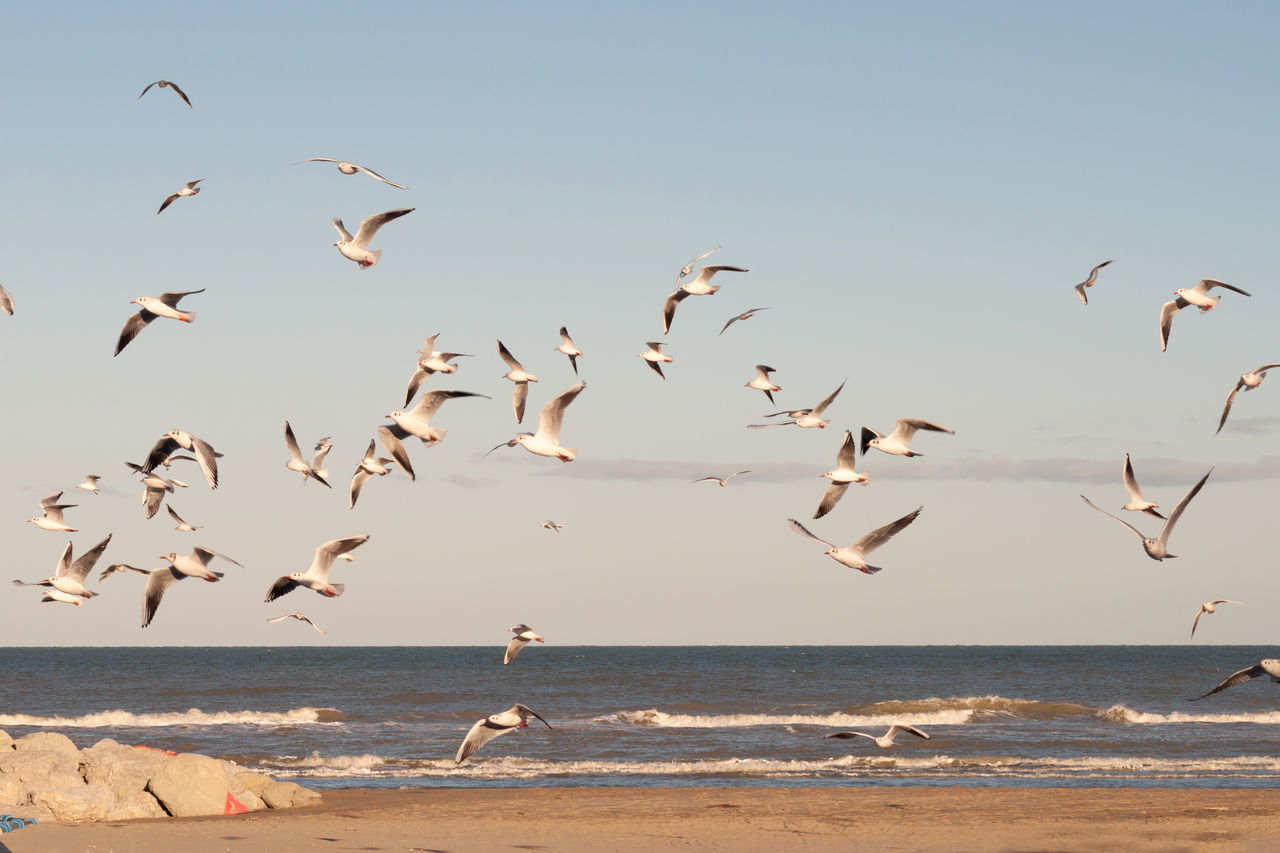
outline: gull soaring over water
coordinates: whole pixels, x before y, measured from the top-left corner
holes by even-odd
[[[419,438],[425,446],[433,446],[444,439],[449,430],[430,426],[431,419],[446,400],[459,398],[476,397],[491,399],[486,395],[465,391],[449,390],[435,390],[422,395],[413,408],[407,411],[398,410],[385,415],[395,423],[378,427],[378,434],[384,447],[412,480],[416,478],[402,441],[406,437],[412,435]]]
[[[1180,500],[1163,524],[1160,532],[1156,538],[1145,537],[1137,528],[1095,505],[1084,496],[1080,496],[1090,507],[1112,519],[1135,534],[1142,542],[1144,550],[1151,559],[1159,561],[1178,556],[1169,553],[1167,548],[1168,540],[1174,527],[1189,503],[1202,488],[1212,472],[1212,467],[1197,484]]]
[[[192,323],[195,318],[194,312],[185,312],[177,309],[178,302],[186,296],[204,292],[204,288],[196,291],[184,292],[166,292],[157,297],[141,296],[131,302],[142,307],[139,311],[128,318],[119,336],[113,356],[117,356],[146,326],[158,317],[174,319],[184,323]]]
[[[771,393],[782,389],[771,382],[770,375],[772,372],[776,372],[774,368],[764,365],[755,365],[757,376],[744,385],[746,387],[761,390],[769,400],[771,404],[775,402]]]
[[[872,531],[850,546],[837,546],[814,535],[795,519],[788,520],[790,526],[797,533],[827,546],[826,554],[842,564],[867,574],[871,574],[881,571],[883,567],[871,566],[865,561],[866,556],[886,543],[895,535],[914,521],[922,510],[922,506],[899,519]]]
[[[1211,690],[1197,697],[1193,701],[1201,699],[1250,680],[1256,677],[1269,676],[1272,682],[1280,683],[1280,660],[1274,659],[1264,659],[1259,664],[1237,671]]]
[[[661,342],[646,342],[648,349],[637,356],[645,360],[649,367],[665,380],[665,375],[661,368],[660,363],[672,363],[672,357],[662,352],[661,348],[664,344]]]
[[[713,285],[709,283],[712,277],[717,273],[723,271],[748,272],[748,269],[734,266],[718,265],[703,267],[698,276],[692,281],[679,286],[675,291],[666,298],[662,309],[663,319],[663,334],[668,334],[677,305],[690,295],[713,295],[720,289],[721,285]]]
[[[269,623],[274,623],[281,622],[288,619],[293,619],[305,623],[309,625],[322,635],[326,633],[309,617],[300,613],[291,613],[280,616],[271,617],[266,620]]]
[[[63,520],[63,510],[77,506],[68,504],[59,504],[58,501],[64,492],[58,491],[42,498],[38,504],[44,514],[27,520],[27,523],[34,523],[39,529],[56,532],[78,532],[77,529],[69,527]]]
[[[1280,367],[1280,363],[1269,363],[1261,366],[1249,372],[1242,374],[1228,395],[1216,434],[1222,430],[1237,395],[1242,390],[1248,391],[1258,387],[1265,378],[1268,370]]]
[[[205,179],[197,179],[188,182],[180,189],[167,197],[157,211],[157,216],[161,213],[176,200],[183,197],[190,197],[198,194],[202,190],[195,185]]]
[[[811,409],[802,409],[776,413],[765,417],[776,417],[782,415],[786,415],[788,419],[767,424],[750,424],[747,428],[758,429],[779,425],[795,425],[801,428],[825,428],[831,421],[821,417],[827,408],[841,392],[847,381],[847,379],[827,397]]]
[[[523,648],[531,642],[544,642],[544,638],[539,635],[526,625],[522,623],[507,629],[516,635],[509,641],[504,654],[503,664],[508,665],[519,653]]]
[[[326,481],[320,472],[316,470],[315,463],[309,463],[303,457],[294,433],[291,428],[290,423],[286,420],[284,424],[284,436],[290,457],[286,464],[286,469],[303,474],[303,483],[310,477],[330,489],[330,484]],[[323,459],[323,455],[328,452],[326,446],[317,458]]]
[[[818,519],[829,513],[844,495],[850,485],[856,483],[865,487],[869,482],[869,476],[855,471],[858,447],[850,430],[845,430],[842,444],[838,451],[836,468],[819,475],[831,481],[822,498],[813,518]]]
[[[513,409],[517,424],[523,421],[528,392],[528,382],[538,382],[538,377],[526,371],[521,364],[510,352],[499,339],[497,343],[499,355],[509,368],[508,372],[501,377],[510,380],[514,383],[513,396]]]
[[[580,381],[562,392],[545,405],[540,412],[537,432],[533,434],[521,433],[509,441],[492,448],[489,453],[503,446],[512,447],[518,444],[528,451],[536,455],[558,458],[563,462],[573,461],[577,454],[577,448],[560,446],[560,434],[565,410],[581,392],[585,387],[585,381]]]
[[[725,487],[732,478],[746,473],[750,473],[750,469],[743,469],[745,470],[736,471],[722,478],[712,476],[704,477],[691,482],[696,483],[709,481],[716,482],[721,487]]]
[[[1175,291],[1176,299],[1163,304],[1160,315],[1161,350],[1166,351],[1173,318],[1181,309],[1191,305],[1196,306],[1202,314],[1212,311],[1219,303],[1220,297],[1208,295],[1208,291],[1218,286],[1247,296],[1251,294],[1235,286],[1212,279],[1204,279],[1195,288],[1183,288]]]
[[[491,740],[516,728],[527,728],[529,718],[533,717],[543,722],[550,730],[550,724],[533,710],[517,702],[511,709],[491,715],[476,722],[471,728],[460,746],[455,759],[455,764],[460,764]]]
[[[68,542],[62,553],[53,576],[34,582],[12,581],[15,586],[30,586],[34,585],[50,587],[65,595],[87,599],[96,596],[96,592],[88,590],[84,583],[88,574],[94,567],[111,540],[113,535],[109,534],[106,538],[72,563],[73,548],[72,543]],[[65,599],[55,598],[60,601]]]
[[[220,456],[209,443],[184,430],[171,430],[161,437],[151,449],[143,466],[143,472],[151,472],[157,465],[161,465],[173,457],[173,453],[179,448],[194,452],[196,460],[210,487],[216,489],[218,484],[217,458]]]
[[[736,322],[749,319],[759,312],[765,310],[770,310],[767,308],[754,308],[732,317],[725,323],[721,330],[720,335]]]
[[[295,572],[277,579],[268,590],[264,601],[270,602],[301,586],[311,589],[324,596],[332,598],[341,595],[345,589],[345,584],[333,584],[329,582],[328,576],[335,558],[348,552],[361,545],[369,539],[369,534],[365,534],[327,541],[318,547],[314,553],[312,564],[304,572]]]
[[[345,175],[353,175],[358,172],[362,172],[384,183],[400,189],[407,189],[407,187],[389,180],[370,169],[350,162],[324,157],[312,157],[295,164],[310,162],[322,162],[335,163],[339,171]]]
[[[864,426],[861,432],[861,446],[864,457],[869,448],[874,448],[888,454],[915,457],[924,455],[910,449],[909,444],[915,433],[919,430],[936,431],[954,435],[954,430],[939,424],[918,418],[902,418],[897,421],[893,432],[886,436],[871,428]]]
[[[332,221],[341,238],[333,244],[343,256],[357,263],[361,269],[368,269],[378,263],[383,250],[368,250],[367,246],[379,229],[387,223],[412,212],[415,208],[403,208],[371,215],[362,221],[354,237],[346,230],[340,218],[335,217]]]
[[[1093,267],[1088,278],[1075,286],[1076,295],[1083,304],[1088,305],[1088,298],[1086,292],[1086,288],[1092,287],[1096,281],[1099,270],[1109,265],[1113,262],[1109,260]]]
[[[563,342],[554,349],[564,354],[568,357],[576,377],[578,374],[578,370],[576,364],[576,359],[583,356],[582,351],[578,348],[569,334],[566,327],[562,326],[558,331]]]
[[[879,737],[865,733],[853,731],[847,731],[837,732],[825,735],[826,738],[833,738],[846,739],[860,737],[869,739],[882,749],[891,749],[895,744],[895,738],[900,733],[906,733],[926,740],[930,739],[930,735],[917,728],[902,724],[892,724],[885,735]]]
[[[353,476],[350,488],[349,507],[354,508],[365,482],[372,476],[386,476],[390,471],[390,466],[394,461],[389,458],[375,456],[375,442],[372,438],[363,458],[359,462]]]
[[[1120,509],[1125,510],[1143,512],[1159,519],[1166,519],[1163,515],[1156,511],[1158,504],[1145,499],[1136,480],[1129,454],[1126,453],[1122,470],[1122,477],[1125,488],[1130,497],[1129,502]]]
[[[1232,600],[1219,599],[1217,600],[1203,602],[1200,608],[1194,618],[1190,636],[1193,638],[1198,623],[1202,615],[1215,613],[1219,604],[1228,603],[1244,604],[1244,602]]]
[[[138,97],[138,101],[154,86],[161,88],[170,88],[186,103],[189,108],[193,108],[191,101],[182,89],[175,82],[164,80],[158,80],[146,86]]]

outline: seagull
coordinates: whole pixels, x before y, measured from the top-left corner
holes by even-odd
[[[736,322],[749,319],[755,314],[760,311],[769,310],[768,308],[754,308],[730,318],[724,325],[720,333],[721,336],[727,328]]]
[[[109,533],[106,538],[72,563],[72,543],[68,542],[61,555],[54,575],[40,581],[32,582],[12,581],[15,586],[37,585],[50,587],[66,595],[81,597],[86,599],[98,595],[85,587],[85,579],[105,550],[112,537]]]
[[[575,344],[568,332],[566,327],[562,326],[559,330],[559,334],[562,339],[562,343],[558,346],[555,349],[568,357],[575,373],[575,376],[579,374],[576,365],[576,359],[583,356],[582,352]]]
[[[0,286],[0,311],[2,311],[7,315],[12,316],[14,313],[14,300],[11,294],[2,286]]]
[[[1242,375],[1229,394],[1222,413],[1218,429],[1215,434],[1220,432],[1226,421],[1236,396],[1242,389],[1248,391],[1258,387],[1265,378],[1267,371],[1274,368],[1280,367],[1280,363],[1269,363],[1261,366],[1252,371]]]
[[[506,648],[503,663],[505,665],[509,664],[526,645],[533,641],[544,642],[544,638],[537,634],[525,624],[522,623],[507,629],[515,634]]]
[[[175,530],[186,532],[194,532],[203,526],[194,526],[182,519],[170,505],[166,504],[166,510],[169,515],[177,524]]]
[[[750,424],[748,428],[758,429],[778,425],[795,425],[802,428],[823,428],[830,423],[829,419],[824,420],[821,416],[825,410],[834,400],[846,383],[842,382],[840,386],[812,409],[803,409],[769,415],[765,417],[774,417],[785,413],[789,419],[768,424]]]
[[[1216,600],[1203,602],[1193,621],[1193,625],[1191,631],[1191,637],[1193,637],[1201,615],[1215,613],[1218,605],[1225,603],[1231,603],[1244,604],[1244,602],[1232,600]]]
[[[1096,280],[1099,270],[1109,265],[1113,262],[1109,260],[1093,267],[1088,278],[1075,286],[1075,290],[1076,294],[1082,303],[1087,305],[1088,301],[1087,295],[1085,289],[1093,286]]]
[[[1271,681],[1280,683],[1280,659],[1264,659],[1260,663],[1237,672],[1231,675],[1213,689],[1192,700],[1193,701],[1201,699],[1260,676],[1269,676]]]
[[[69,595],[51,587],[44,591],[41,603],[56,602],[61,602],[79,606],[83,604],[85,599],[78,596]]]
[[[287,469],[303,474],[304,482],[309,478],[313,478],[326,487],[332,488],[323,477],[315,468],[313,464],[307,462],[303,457],[295,436],[287,419],[284,426],[284,437],[291,457],[286,464]]]
[[[169,458],[177,448],[194,452],[200,468],[211,488],[216,489],[218,484],[217,458],[220,456],[209,443],[183,430],[171,430],[159,439],[149,452],[143,467],[143,472],[149,472]]]
[[[894,455],[913,457],[924,455],[909,449],[908,445],[918,429],[954,434],[954,430],[936,423],[916,418],[903,418],[898,420],[892,433],[886,436],[864,425],[861,431],[861,447],[864,457],[869,447]]]
[[[543,521],[540,525],[541,528],[550,530],[556,534],[564,525],[548,519]]]
[[[188,182],[180,189],[167,197],[157,211],[157,216],[161,213],[176,200],[181,197],[187,197],[197,195],[202,190],[195,185],[205,179],[197,179]]]
[[[707,481],[713,481],[718,483],[720,487],[725,487],[730,479],[736,476],[750,472],[750,469],[743,470],[734,472],[723,478],[719,478],[712,476],[704,477],[691,482],[696,483]]]
[[[406,186],[388,180],[379,174],[368,168],[346,161],[341,161],[333,158],[319,157],[313,157],[299,162],[294,165],[309,162],[324,162],[335,163],[339,171],[345,175],[351,175],[361,172],[365,173],[376,179],[394,187],[407,190]]]
[[[513,408],[517,423],[522,422],[524,414],[528,391],[528,382],[538,382],[538,377],[524,370],[521,364],[500,341],[497,341],[499,354],[510,370],[502,377],[514,382],[513,399]]]
[[[1165,521],[1158,536],[1154,538],[1145,537],[1132,525],[1098,507],[1081,494],[1082,499],[1093,509],[1111,518],[1137,535],[1142,541],[1144,549],[1148,556],[1157,561],[1162,561],[1167,558],[1176,558],[1177,555],[1168,554],[1167,543],[1174,526],[1189,503],[1201,489],[1212,472],[1212,467],[1197,484],[1180,500]]]
[[[294,619],[308,624],[322,635],[326,633],[309,617],[300,613],[291,613],[280,616],[266,619],[268,623],[273,623],[280,622],[287,619]]]
[[[672,357],[663,353],[660,348],[664,345],[662,342],[646,342],[648,350],[637,355],[647,362],[649,367],[655,371],[661,378],[665,379],[665,375],[661,369],[660,362],[668,363],[672,362]]]
[[[191,554],[182,555],[171,553],[160,558],[169,561],[170,566],[147,571],[124,564],[113,564],[103,576],[103,580],[113,571],[132,571],[148,575],[148,579],[144,589],[142,612],[142,628],[147,627],[151,622],[168,587],[187,577],[194,577],[216,583],[224,573],[210,571],[206,566],[215,556],[240,566],[237,561],[198,545]]]
[[[76,488],[98,494],[100,490],[97,485],[100,475],[90,474],[86,476],[85,481],[77,485]]]
[[[154,473],[145,473],[141,482],[144,486],[144,492],[142,502],[145,508],[145,517],[149,519],[155,516],[166,494],[173,494],[176,486],[186,487],[185,483],[175,480],[163,478]]]
[[[139,101],[153,86],[158,86],[161,88],[172,88],[175,93],[191,108],[192,106],[191,102],[187,96],[179,86],[175,82],[164,80],[158,80],[146,86],[142,92],[138,97]]]
[[[312,564],[306,571],[292,573],[277,579],[268,590],[264,601],[270,602],[286,594],[299,586],[304,586],[324,596],[332,598],[342,594],[345,588],[344,584],[331,584],[328,580],[329,571],[336,557],[354,549],[369,539],[369,534],[365,534],[327,541],[316,548]]]
[[[443,353],[434,350],[434,342],[439,332],[425,339],[425,345],[418,352],[421,357],[418,362],[417,368],[408,385],[404,405],[407,407],[423,381],[433,373],[438,372],[449,374],[456,373],[458,366],[449,362],[453,359],[459,357],[471,357],[467,354],[457,353]]]
[[[564,447],[559,444],[559,437],[565,410],[581,392],[585,387],[585,381],[581,381],[562,392],[545,405],[539,413],[539,425],[535,434],[521,433],[509,441],[492,448],[489,453],[503,446],[512,447],[518,444],[528,451],[537,455],[558,458],[563,462],[573,461],[577,454],[577,448]]]
[[[922,506],[897,520],[870,532],[853,544],[848,546],[838,547],[814,535],[795,519],[788,520],[792,529],[799,534],[828,546],[826,554],[842,564],[867,574],[871,574],[880,571],[882,567],[871,566],[865,562],[866,555],[888,542],[891,538],[914,521],[922,510]]]
[[[416,436],[425,444],[430,446],[443,440],[448,430],[430,426],[431,419],[447,399],[469,397],[491,398],[485,395],[472,392],[452,390],[434,390],[423,395],[409,411],[397,410],[385,415],[395,423],[379,427],[378,434],[384,446],[394,459],[411,478],[415,477],[401,440],[410,435]]]
[[[850,430],[846,430],[842,444],[838,451],[836,468],[821,475],[831,481],[825,492],[813,517],[815,519],[821,518],[830,512],[843,496],[850,484],[855,483],[865,487],[869,482],[869,477],[864,473],[859,473],[854,470],[857,456],[857,444]]]
[[[895,744],[895,737],[900,733],[904,732],[926,740],[930,739],[930,735],[919,729],[908,725],[900,724],[892,724],[885,735],[880,737],[860,732],[852,731],[837,732],[825,735],[826,738],[839,738],[843,739],[859,737],[864,737],[874,741],[876,745],[884,749],[891,749]]]
[[[674,287],[679,288],[682,280],[691,274],[695,264],[718,251],[722,247],[718,245],[713,249],[698,256],[683,266],[678,275]]]
[[[515,728],[527,728],[529,716],[535,717],[550,729],[552,727],[542,717],[526,706],[518,703],[508,710],[491,715],[476,722],[469,731],[459,749],[455,758],[455,764],[460,764],[491,740]]]
[[[1183,288],[1175,291],[1176,299],[1163,304],[1160,315],[1160,330],[1162,351],[1166,350],[1173,317],[1179,310],[1193,304],[1203,314],[1215,309],[1221,297],[1208,296],[1208,291],[1215,287],[1222,287],[1246,296],[1251,296],[1251,294],[1235,286],[1211,279],[1204,279],[1195,288]]]
[[[1129,454],[1126,454],[1122,473],[1124,485],[1130,496],[1130,501],[1120,509],[1144,512],[1154,517],[1164,520],[1165,516],[1156,511],[1158,504],[1146,500],[1143,496],[1134,474]]]
[[[369,251],[367,247],[372,238],[381,227],[391,221],[412,212],[416,208],[404,208],[371,215],[362,221],[354,238],[345,228],[341,219],[335,217],[332,221],[341,238],[332,245],[338,248],[343,256],[355,262],[363,269],[368,269],[378,262],[382,253],[382,249]]]
[[[775,385],[771,382],[769,374],[776,371],[774,368],[764,365],[756,365],[755,368],[758,375],[744,386],[763,391],[771,403],[774,402],[772,394],[773,391],[781,391],[780,387]]]
[[[186,296],[204,292],[204,288],[196,291],[182,292],[166,292],[157,297],[141,296],[130,303],[142,306],[138,312],[130,316],[123,327],[117,342],[114,355],[118,356],[123,349],[151,322],[158,317],[165,317],[187,323],[193,322],[195,313],[177,310],[177,303]]]
[[[672,322],[677,305],[684,299],[691,295],[711,295],[716,293],[722,286],[709,284],[710,279],[719,271],[749,272],[749,269],[733,266],[717,265],[703,267],[698,276],[692,281],[679,286],[665,299],[663,307],[663,334],[668,333]]]
[[[39,501],[39,505],[43,512],[43,516],[37,516],[27,520],[27,523],[34,523],[39,529],[57,532],[78,532],[77,529],[67,526],[63,520],[63,510],[77,506],[56,503],[64,492],[58,491],[43,498]]]
[[[393,464],[393,459],[375,456],[375,442],[372,438],[363,457],[358,464],[351,481],[349,507],[354,508],[364,484],[373,475],[384,476],[388,474],[390,470],[389,465]]]
[[[311,465],[312,469],[322,477],[327,478],[329,473],[328,469],[322,468],[322,466],[326,457],[334,445],[330,436],[320,438],[313,447],[314,455]],[[308,478],[304,477],[304,485]]]

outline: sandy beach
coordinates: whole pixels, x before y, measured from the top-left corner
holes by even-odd
[[[322,806],[230,817],[71,825],[39,825],[0,837],[0,851],[19,853],[95,853],[151,850],[209,853],[216,851],[494,851],[498,850],[597,851],[700,850],[769,851],[816,850],[941,850],[992,851],[1035,850],[1134,851],[1274,850],[1280,848],[1280,790],[1248,790],[944,788],[766,788],[628,788],[347,790],[327,792]]]

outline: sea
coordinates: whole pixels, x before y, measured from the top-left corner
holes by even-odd
[[[565,786],[769,786],[1280,787],[1280,687],[1264,676],[1194,702],[1229,675],[1275,653],[1265,648],[1230,646],[914,646],[910,647],[610,646],[571,647],[531,644],[508,666],[502,665],[503,643],[488,647],[412,647],[0,648],[0,728],[16,738],[34,731],[61,731],[83,748],[103,739],[214,756],[316,789]],[[460,766],[453,758],[473,722],[519,702],[545,719],[495,738]],[[878,735],[897,722],[928,732],[928,741],[902,733],[887,751],[866,738],[832,739],[824,735],[851,730]]]

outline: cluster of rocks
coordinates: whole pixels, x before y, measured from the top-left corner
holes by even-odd
[[[123,745],[108,738],[80,751],[66,735],[50,732],[36,732],[15,740],[0,730],[0,811],[38,819],[65,822],[112,821],[145,818],[216,815],[315,804],[321,795],[306,788],[243,769],[234,763],[193,753],[172,754],[148,748]]]

